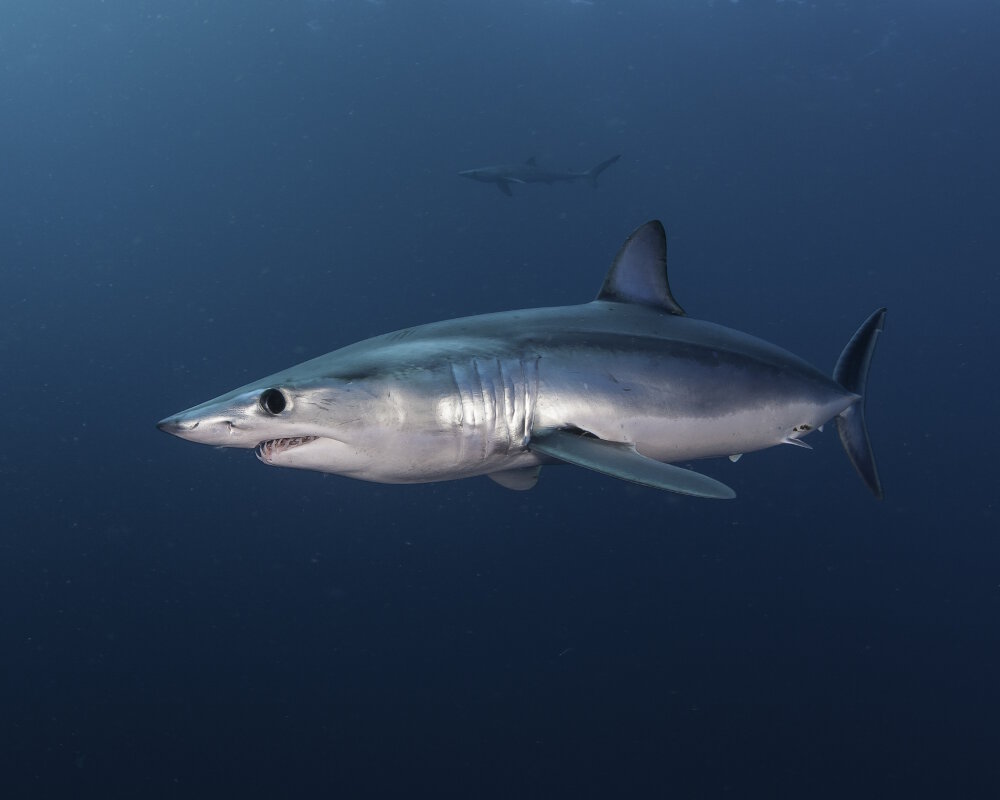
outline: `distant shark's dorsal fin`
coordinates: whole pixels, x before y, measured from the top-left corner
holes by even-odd
[[[525,161],[525,164],[532,167],[536,167],[537,166],[536,159],[533,155]]]
[[[668,281],[666,261],[666,237],[662,223],[656,219],[637,228],[625,241],[614,260],[598,296],[598,300],[633,303],[654,307],[676,315],[685,315],[684,311],[671,294]]]

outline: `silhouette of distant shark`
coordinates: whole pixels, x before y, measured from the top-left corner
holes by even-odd
[[[522,164],[514,165],[496,165],[460,171],[458,175],[482,182],[495,184],[499,190],[508,196],[512,196],[510,184],[573,182],[580,180],[588,180],[595,189],[597,185],[597,179],[600,174],[619,159],[621,155],[616,155],[583,172],[550,170],[539,167],[534,157],[530,158]]]

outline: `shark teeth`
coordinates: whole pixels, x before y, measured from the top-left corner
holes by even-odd
[[[255,452],[258,459],[264,463],[271,464],[274,457],[282,453],[294,448],[313,441],[320,437],[314,436],[305,436],[301,437],[285,438],[265,441],[257,445]]]

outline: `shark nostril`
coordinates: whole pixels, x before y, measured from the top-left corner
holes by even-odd
[[[197,421],[189,423],[175,417],[172,417],[159,421],[156,425],[158,429],[177,435],[183,432],[187,432],[195,429],[201,424]]]

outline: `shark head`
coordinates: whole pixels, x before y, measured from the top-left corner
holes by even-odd
[[[304,376],[293,379],[271,376],[161,420],[156,426],[162,430],[189,441],[216,446],[255,449],[259,460],[270,465],[351,474],[363,469],[367,462],[359,439],[363,436],[364,426],[358,426],[359,419],[379,419],[377,403],[370,393],[353,381],[321,376]]]

